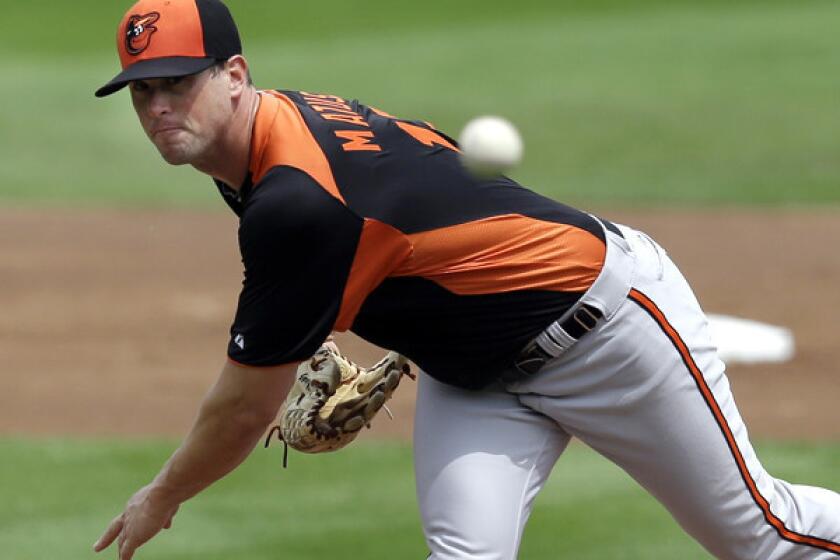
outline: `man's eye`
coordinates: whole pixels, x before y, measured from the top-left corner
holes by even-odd
[[[149,88],[148,84],[144,82],[140,81],[135,81],[131,83],[131,87],[134,91],[138,92],[142,92],[148,90]]]
[[[183,81],[183,77],[171,77],[166,79],[166,84],[170,86],[173,86],[178,84],[182,82]]]

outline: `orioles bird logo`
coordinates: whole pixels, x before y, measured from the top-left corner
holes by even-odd
[[[158,29],[153,25],[160,18],[160,14],[155,11],[145,15],[131,15],[126,26],[125,44],[127,52],[132,55],[139,55],[148,48],[152,36]]]

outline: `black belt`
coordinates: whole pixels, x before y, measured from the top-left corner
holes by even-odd
[[[522,350],[514,361],[511,375],[504,375],[503,380],[511,381],[522,376],[531,376],[541,369],[548,361],[556,357],[538,345],[535,338]],[[589,305],[583,304],[569,317],[559,325],[570,337],[576,340],[594,328],[603,316],[600,310]]]

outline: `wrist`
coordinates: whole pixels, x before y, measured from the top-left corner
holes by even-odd
[[[153,482],[148,485],[148,490],[146,494],[146,499],[153,508],[161,510],[168,510],[176,507],[180,505],[184,499],[179,495],[182,493],[175,488],[167,484],[158,477]]]

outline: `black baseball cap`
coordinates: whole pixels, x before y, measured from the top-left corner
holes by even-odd
[[[122,71],[109,82],[94,93],[98,97],[104,97],[118,91],[134,80],[185,76],[201,72],[219,61],[227,59],[242,52],[240,37],[235,23],[227,7],[218,0],[140,0],[126,12],[118,28],[116,40]]]

